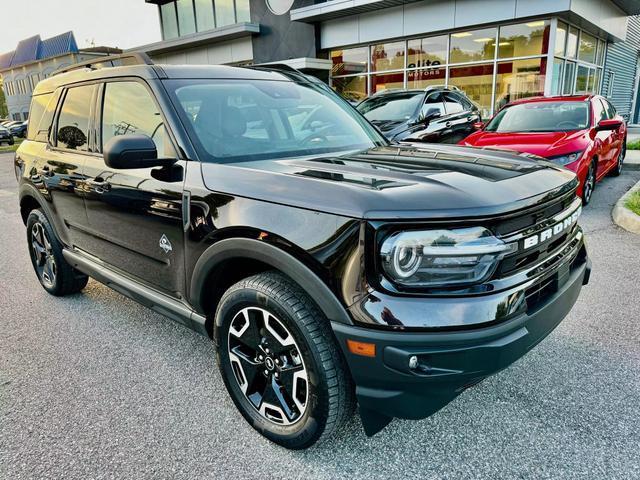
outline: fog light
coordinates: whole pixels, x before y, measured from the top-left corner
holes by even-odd
[[[409,358],[409,368],[413,370],[417,368],[419,363],[418,362],[418,357],[414,355]]]

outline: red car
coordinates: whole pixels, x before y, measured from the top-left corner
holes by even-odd
[[[598,95],[583,96],[531,98],[515,101],[502,108],[486,125],[478,124],[479,130],[460,142],[460,145],[479,147],[492,147],[501,148],[538,155],[577,173],[580,183],[578,194],[582,198],[585,205],[590,201],[596,182],[608,174],[616,176],[620,174],[626,151],[626,141],[627,129],[625,122],[608,100]]]

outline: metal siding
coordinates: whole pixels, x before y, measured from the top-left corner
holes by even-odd
[[[627,36],[627,41],[619,43],[609,44],[606,59],[601,93],[606,96],[609,88],[610,72],[614,72],[614,80],[612,94],[609,98],[620,114],[628,118],[631,114],[634,100],[636,84],[636,78],[638,67],[638,58],[640,51],[640,16],[629,17]]]

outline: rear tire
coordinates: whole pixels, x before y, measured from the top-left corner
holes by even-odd
[[[617,159],[617,163],[615,167],[610,171],[610,175],[614,177],[621,175],[623,167],[623,163],[626,156],[626,137],[623,141],[623,144],[620,152]]]
[[[250,277],[235,284],[223,295],[216,312],[218,347],[218,364],[227,389],[236,406],[250,425],[271,441],[290,449],[303,449],[328,438],[340,428],[354,411],[354,388],[344,360],[332,333],[329,322],[303,290],[285,276],[275,272],[267,272]]]
[[[61,296],[79,292],[87,285],[89,277],[74,269],[65,259],[62,252],[63,248],[54,231],[48,219],[42,210],[36,209],[30,212],[27,221],[27,240],[31,261],[39,281],[45,290],[52,295]]]

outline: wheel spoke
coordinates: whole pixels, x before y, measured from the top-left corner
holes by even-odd
[[[268,312],[264,311],[264,329],[262,332],[268,344],[274,355],[279,356],[283,355],[290,351],[295,344],[293,337],[288,331],[284,330],[281,326]]]
[[[283,419],[284,423],[289,423],[295,417],[296,413],[292,409],[286,397],[288,397],[287,392],[277,383],[276,379],[272,377],[271,381],[265,391],[260,408],[265,411],[269,411],[269,407],[274,407],[282,412],[286,416]]]

